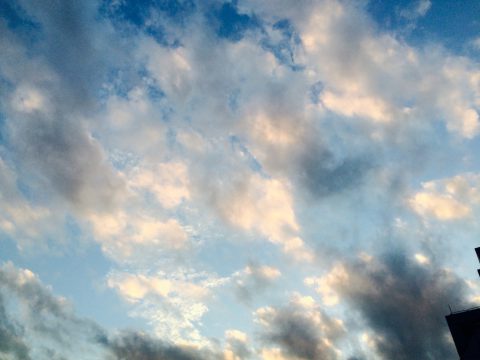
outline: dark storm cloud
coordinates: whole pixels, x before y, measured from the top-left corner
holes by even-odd
[[[376,334],[376,348],[382,358],[394,360],[421,359],[442,359],[455,358],[454,345],[448,342],[448,329],[444,317],[450,304],[467,306],[464,302],[466,287],[464,283],[450,271],[431,265],[421,265],[409,259],[403,251],[389,254],[378,260],[362,261],[358,260],[345,265],[349,277],[339,277],[331,284],[346,301],[363,316],[369,326]]]

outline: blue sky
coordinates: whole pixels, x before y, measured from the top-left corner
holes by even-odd
[[[10,359],[280,359],[454,359],[456,354],[444,318],[449,305],[455,310],[480,304],[474,247],[478,246],[480,201],[479,123],[480,93],[480,4],[475,1],[456,2],[439,0],[391,1],[190,0],[98,1],[0,1],[0,354]]]

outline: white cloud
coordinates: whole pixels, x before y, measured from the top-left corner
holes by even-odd
[[[186,248],[188,244],[188,236],[186,232],[177,220],[172,218],[165,221],[160,220],[147,215],[137,214],[121,211],[111,214],[94,214],[90,215],[89,220],[92,225],[95,238],[99,242],[106,253],[114,259],[120,262],[145,262],[152,261],[154,257],[159,255],[163,250],[172,251],[181,250]]]
[[[160,163],[152,167],[138,167],[133,170],[130,176],[129,184],[133,189],[147,191],[145,192],[153,193],[161,205],[166,208],[172,208],[177,206],[184,200],[188,200],[190,197],[188,173],[186,165],[181,162],[171,162],[169,163]]]
[[[231,224],[245,230],[252,230],[258,232],[272,242],[281,246],[285,253],[300,261],[312,261],[312,254],[307,249],[303,241],[298,235],[300,230],[293,207],[293,200],[288,185],[285,180],[263,178],[259,175],[254,174],[235,185],[234,189],[217,203],[220,213]]]
[[[152,326],[159,337],[179,343],[190,342],[206,345],[208,341],[199,333],[198,325],[205,313],[209,310],[206,303],[212,295],[211,290],[225,283],[226,279],[217,278],[206,274],[200,274],[178,271],[170,273],[159,273],[155,275],[138,274],[123,272],[111,272],[107,279],[108,286],[114,289],[127,301],[132,304],[131,315],[145,318]]]
[[[402,9],[399,13],[400,16],[405,18],[408,20],[415,20],[417,19],[425,16],[431,8],[432,4],[430,0],[419,0],[413,3],[409,7]]]
[[[333,285],[334,285],[338,282],[347,282],[349,278],[349,275],[345,268],[340,264],[334,267],[329,273],[322,277],[309,277],[304,280],[304,282],[306,285],[314,287],[317,293],[321,295],[322,301],[324,305],[328,306],[332,306],[336,305],[340,302],[340,298]]]
[[[433,121],[436,114],[445,120],[449,130],[467,138],[473,138],[479,131],[478,115],[475,109],[474,100],[478,95],[478,88],[467,81],[476,72],[474,66],[464,59],[446,56],[439,48],[427,53],[409,46],[389,35],[376,32],[372,22],[359,8],[335,1],[317,2],[315,7],[302,21],[297,23],[306,51],[304,59],[313,77],[321,81],[325,86],[325,91],[322,95],[324,106],[341,115],[365,117],[377,122],[394,121],[398,126],[402,126],[404,109],[414,99],[415,117],[412,121]],[[424,14],[428,9],[428,2],[421,1],[415,13]]]
[[[409,205],[420,215],[427,218],[430,217],[445,221],[462,219],[470,217],[476,209],[480,201],[480,177],[476,174],[467,173],[458,175],[450,178],[427,182],[422,184],[422,190],[413,195],[409,200]]]

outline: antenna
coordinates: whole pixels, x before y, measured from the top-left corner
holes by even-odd
[[[450,314],[452,314],[452,310],[450,304],[448,304],[449,310],[450,310]]]
[[[480,247],[476,247],[478,248],[475,248],[475,250],[479,263],[480,261]],[[480,269],[477,269],[477,271],[480,277]]]

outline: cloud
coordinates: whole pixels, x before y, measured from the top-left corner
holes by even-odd
[[[225,336],[227,343],[227,345],[224,351],[224,360],[240,360],[247,359],[251,357],[253,353],[252,349],[249,348],[249,340],[247,335],[241,331],[237,330],[230,329],[225,332]]]
[[[16,324],[11,322],[7,315],[4,305],[3,297],[0,297],[0,354],[11,354],[14,360],[15,359],[27,360],[31,359],[29,353],[29,348],[24,342],[19,332],[21,332],[21,328]]]
[[[408,7],[400,10],[399,15],[404,18],[408,20],[412,21],[425,16],[431,8],[432,4],[430,0],[419,0],[413,3]]]
[[[145,318],[152,325],[157,336],[176,342],[185,341],[204,345],[207,341],[198,330],[198,326],[203,316],[209,311],[207,300],[212,297],[212,291],[226,282],[227,279],[219,278],[212,275],[197,273],[180,269],[176,269],[169,273],[161,272],[154,275],[139,274],[122,272],[113,272],[109,274],[107,281],[108,286],[116,290],[125,300],[133,305],[131,315]]]
[[[20,2],[19,6],[38,24],[40,41],[33,54],[29,52],[30,43],[15,36],[9,29],[5,29],[3,40],[5,51],[16,55],[13,63],[10,57],[0,62],[0,71],[3,79],[11,84],[11,91],[2,102],[2,110],[7,120],[5,124],[6,144],[22,176],[33,177],[50,193],[58,195],[77,211],[88,211],[92,209],[110,209],[116,205],[124,190],[123,180],[110,165],[100,142],[93,137],[87,123],[95,106],[96,94],[101,84],[100,72],[105,72],[106,54],[95,50],[104,40],[102,33],[94,31],[103,27],[95,21],[95,3],[87,2],[80,7],[72,1],[57,4]]]
[[[338,359],[338,350],[334,345],[335,340],[345,331],[342,324],[339,320],[331,318],[325,313],[321,309],[310,296],[303,297],[296,294],[287,306],[278,308],[270,307],[264,307],[259,309],[255,312],[256,320],[262,327],[262,337],[266,343],[280,346],[280,356],[292,356],[301,359]],[[276,352],[274,350],[266,350],[267,354]]]
[[[92,209],[109,210],[115,207],[122,196],[124,189],[123,181],[108,163],[102,149],[96,140],[81,126],[70,124],[61,118],[50,118],[39,115],[37,116],[19,119],[9,132],[11,140],[22,159],[23,165],[28,167],[28,171],[43,178],[48,189],[52,190],[80,211],[88,211]]]
[[[179,205],[182,200],[190,198],[188,171],[186,165],[180,162],[173,162],[171,163],[162,163],[155,166],[152,170],[148,169],[136,168],[131,176],[130,185],[131,187],[153,193],[161,205],[166,208],[172,208]]]
[[[281,272],[276,268],[264,265],[262,266],[255,263],[251,263],[244,269],[234,274],[233,278],[235,286],[235,293],[241,301],[250,302],[255,297],[259,295],[263,292],[270,286],[281,276]]]
[[[438,265],[435,258],[416,249],[412,260],[393,256],[341,264],[320,279],[311,276],[305,284],[316,286],[324,301],[324,310],[310,298],[297,296],[286,306],[264,304],[270,285],[301,286],[295,279],[313,267],[315,257],[324,256],[323,269],[341,249],[374,248],[381,252],[388,246],[385,239],[402,225],[405,232],[432,231],[425,224],[433,220],[451,224],[476,217],[478,178],[473,173],[418,184],[433,173],[445,153],[457,163],[457,152],[469,151],[465,143],[479,135],[479,74],[475,60],[453,55],[439,45],[410,45],[398,31],[382,32],[367,13],[365,2],[337,1],[240,0],[229,3],[182,1],[150,1],[139,3],[111,1],[59,2],[21,0],[11,8],[30,20],[13,26],[11,20],[0,21],[0,96],[0,230],[22,246],[29,241],[37,250],[41,238],[71,240],[77,231],[95,243],[114,264],[105,282],[130,306],[129,315],[146,320],[161,340],[136,332],[113,335],[75,316],[57,298],[41,295],[56,305],[44,310],[54,318],[27,311],[21,325],[11,317],[3,320],[12,335],[4,337],[9,351],[17,357],[46,358],[74,357],[64,345],[77,335],[85,348],[121,358],[193,358],[196,349],[179,346],[181,341],[199,344],[214,343],[201,330],[216,321],[210,303],[218,288],[229,281],[238,298],[266,305],[256,313],[266,346],[256,354],[266,358],[341,358],[346,334],[333,314],[345,304],[359,312],[366,334],[363,341],[383,357],[400,356],[404,347],[425,355],[436,345],[435,355],[448,354],[439,320],[431,320],[456,289],[463,291],[454,275]],[[254,357],[254,349],[241,333],[228,331],[223,355],[232,359]],[[428,14],[432,2],[421,0],[397,14],[411,24]],[[270,250],[273,243],[297,265],[280,275],[278,253]],[[45,340],[42,351],[30,339],[39,337],[37,326],[57,340]],[[242,263],[258,250],[270,266]],[[223,274],[243,268],[229,279],[210,273],[217,265]],[[407,310],[414,314],[412,336],[406,329]],[[58,235],[71,217],[78,229]],[[27,272],[16,271],[26,284],[38,284]],[[26,308],[33,308],[25,293],[14,291]],[[225,238],[262,239],[232,244]],[[423,314],[414,305],[409,293],[417,295]],[[222,255],[228,253],[234,261],[228,265]],[[421,330],[438,338],[419,336]],[[6,290],[2,304],[9,307]],[[420,226],[412,212],[424,220]],[[10,289],[23,289],[20,281]],[[391,317],[394,307],[401,309]]]
[[[133,209],[129,212],[121,211],[111,214],[92,214],[88,218],[93,230],[96,241],[100,243],[105,254],[120,263],[140,264],[152,262],[161,254],[176,253],[188,249],[188,235],[180,223],[175,219],[168,219],[164,221],[146,214],[136,213]]]
[[[344,302],[360,314],[374,335],[364,337],[377,352],[380,357],[394,360],[418,358],[449,358],[455,355],[452,345],[448,338],[448,331],[444,318],[450,303],[459,306],[466,306],[465,297],[467,293],[466,283],[459,279],[451,270],[445,269],[432,262],[423,261],[425,257],[417,256],[410,258],[404,251],[395,251],[378,258],[365,255],[360,258],[340,263],[334,267],[330,273],[316,281],[307,281],[307,284],[316,285],[318,291],[328,304],[333,292],[339,297],[339,301]]]
[[[281,246],[284,252],[296,260],[311,261],[313,256],[307,249],[299,234],[300,230],[293,207],[293,201],[288,182],[283,179],[273,179],[265,178],[258,174],[246,174],[238,176],[226,186],[214,188],[210,186],[212,192],[209,196],[210,201],[217,211],[219,215],[232,225],[247,231],[255,231],[273,243]]]
[[[456,220],[469,218],[476,209],[480,200],[479,188],[479,175],[472,173],[463,173],[450,178],[434,180],[422,184],[422,190],[413,195],[409,200],[410,207],[422,217],[436,219],[443,221]]]
[[[220,360],[220,357],[213,355],[207,351],[202,351],[193,347],[172,345],[150,337],[142,333],[126,332],[113,339],[106,342],[106,346],[111,350],[114,355],[116,360],[199,360],[216,359]]]
[[[13,170],[0,156],[0,231],[15,240],[19,249],[29,249],[35,244],[37,251],[42,248],[46,248],[50,240],[62,234],[63,229],[59,226],[52,225],[59,222],[59,217],[48,208],[39,204],[33,204],[20,192],[17,186],[18,178]]]
[[[75,316],[65,299],[56,297],[41,283],[36,275],[27,269],[17,269],[10,262],[0,266],[0,295],[3,300],[1,308],[2,318],[0,325],[2,334],[8,334],[4,346],[0,350],[7,354],[11,354],[18,359],[49,359],[50,355],[60,353],[68,357],[77,355],[79,350],[88,352],[93,356],[101,357],[104,352],[96,343],[95,338],[104,336],[104,331],[93,322]]]
[[[71,306],[65,299],[54,296],[50,290],[42,284],[36,275],[29,270],[16,268],[10,262],[0,266],[0,354],[16,360],[25,360],[36,359],[40,360],[72,358],[83,359],[140,359],[145,360],[149,359],[182,360],[207,360],[222,359],[220,353],[214,350],[202,349],[194,346],[178,345],[139,332],[127,331],[111,334],[92,321],[81,318],[75,315]]]

